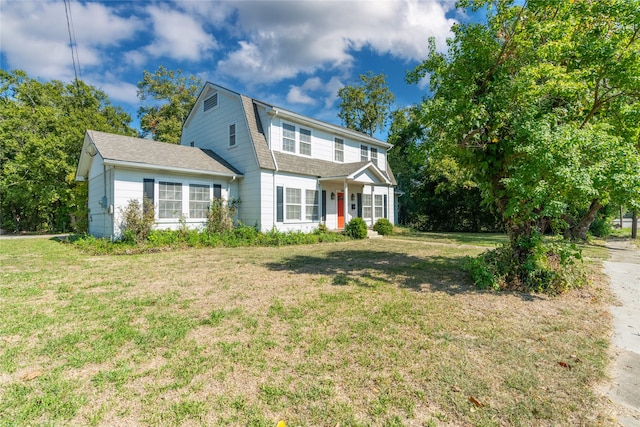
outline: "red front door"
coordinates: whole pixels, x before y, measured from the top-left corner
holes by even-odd
[[[338,220],[338,229],[344,229],[344,224],[345,226],[344,219],[345,221],[344,214],[344,193],[338,193],[337,196],[337,204]]]

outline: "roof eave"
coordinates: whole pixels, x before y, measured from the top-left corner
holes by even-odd
[[[244,176],[240,173],[226,172],[221,172],[206,170],[165,166],[154,164],[141,163],[110,159],[104,159],[104,164],[110,166],[117,166],[129,168],[148,170],[159,170],[171,172],[193,174],[211,176],[231,178],[241,178]]]

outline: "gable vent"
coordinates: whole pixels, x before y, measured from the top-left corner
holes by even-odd
[[[216,93],[210,97],[204,100],[204,111],[207,111],[217,106],[218,104],[218,94]]]

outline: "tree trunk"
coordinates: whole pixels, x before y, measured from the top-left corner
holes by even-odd
[[[637,233],[638,219],[637,210],[634,210],[632,216],[632,220],[631,235],[632,239],[637,239]]]
[[[598,199],[592,200],[592,202],[586,214],[575,226],[571,228],[571,238],[576,239],[587,240],[587,233],[592,223],[595,219],[597,213],[602,206],[600,204]]]

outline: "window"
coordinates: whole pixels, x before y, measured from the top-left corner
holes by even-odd
[[[309,221],[318,221],[318,191],[314,190],[306,190],[305,204],[306,204],[305,218]]]
[[[300,154],[309,155],[310,157],[311,153],[311,131],[306,129],[300,128],[299,133],[300,131]]]
[[[377,167],[378,165],[378,152],[377,148],[373,148],[373,146],[370,150],[371,154],[371,160]]]
[[[375,195],[374,196],[374,210],[375,218],[379,218],[383,217],[383,195],[377,194]]]
[[[371,218],[372,216],[372,198],[371,194],[362,194],[362,217],[365,218]]]
[[[151,209],[153,208],[155,202],[154,197],[154,187],[155,183],[154,179],[143,178],[143,213],[147,213]]]
[[[206,218],[210,203],[210,187],[207,185],[190,184],[189,189],[189,218]]]
[[[291,125],[287,124],[283,124],[283,151],[286,151],[295,153],[295,127]]]
[[[232,147],[236,145],[236,124],[234,123],[229,125],[229,146]]]
[[[368,150],[368,146],[364,145],[361,145],[361,161],[368,161],[369,159]]]
[[[217,106],[218,104],[218,94],[215,92],[212,96],[206,99],[205,100],[203,104],[204,106],[204,111],[207,111]]]
[[[334,160],[337,162],[343,162],[344,160],[344,143],[343,139],[338,138],[334,138]]]
[[[301,220],[301,190],[293,188],[286,188],[286,220]]]
[[[159,213],[158,211],[159,218],[180,218],[182,215],[182,186],[180,183],[164,182],[159,182],[159,196],[158,200],[159,206]]]

